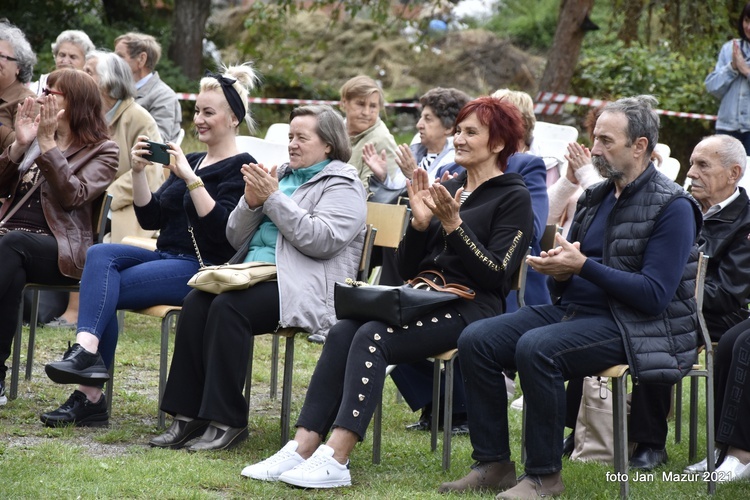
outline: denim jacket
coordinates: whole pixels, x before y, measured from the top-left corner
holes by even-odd
[[[716,128],[718,130],[746,132],[750,130],[750,80],[731,67],[733,45],[734,41],[728,41],[721,48],[716,66],[713,72],[707,76],[704,83],[708,92],[721,100]],[[741,40],[740,45],[746,60],[750,64],[750,43]]]

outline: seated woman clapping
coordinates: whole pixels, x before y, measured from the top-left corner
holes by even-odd
[[[0,343],[0,400],[4,397],[5,362],[9,356],[18,321],[19,306],[25,284],[31,282],[53,285],[76,285],[83,269],[87,248],[93,244],[92,206],[104,193],[117,171],[118,146],[108,138],[97,86],[92,78],[81,70],[65,69],[51,72],[41,97],[25,97],[17,110],[14,141],[0,154],[0,194],[5,200],[0,209]]]
[[[513,274],[521,264],[533,232],[533,217],[529,192],[519,174],[504,174],[509,156],[514,152],[523,133],[519,112],[512,104],[485,97],[469,102],[458,115],[454,143],[457,161],[466,167],[466,171],[443,185],[431,182],[426,171],[419,167],[407,186],[413,217],[397,252],[399,271],[405,280],[423,272],[440,271],[447,281],[468,286],[476,292],[474,300],[460,299],[449,303],[406,325],[391,325],[378,321],[339,320],[331,330],[311,380],[299,418],[295,437],[273,456],[242,471],[243,476],[261,480],[280,481],[305,488],[327,488],[351,485],[349,455],[357,442],[362,440],[381,394],[387,365],[414,361],[455,348],[461,331],[470,322],[502,313]],[[331,435],[326,444],[321,444],[331,430]]]
[[[257,76],[249,65],[230,67],[225,75],[215,74],[202,78],[193,120],[200,139],[207,147],[207,152],[185,155],[177,144],[168,142],[170,176],[156,192],[150,192],[147,171],[150,153],[145,136],[140,136],[131,151],[133,199],[136,216],[143,229],[160,230],[155,251],[123,244],[104,244],[91,247],[81,281],[80,310],[75,344],[65,352],[62,360],[46,364],[46,373],[55,383],[80,385],[60,407],[40,416],[47,427],[68,424],[79,426],[104,425],[109,420],[108,407],[101,387],[109,378],[108,369],[114,358],[118,336],[117,310],[122,309],[140,309],[160,304],[180,305],[190,290],[186,283],[199,267],[189,229],[194,228],[195,238],[203,250],[203,258],[210,263],[220,264],[230,259],[235,250],[225,236],[225,229],[230,213],[243,193],[242,165],[255,160],[250,154],[239,152],[235,140],[240,123],[249,119],[247,101],[248,89],[254,85]]]
[[[251,163],[243,166],[245,185],[244,195],[230,217],[226,235],[239,251],[232,262],[276,262],[278,280],[262,282],[249,288],[216,295],[196,290],[187,295],[178,324],[173,358],[161,409],[175,417],[166,433],[151,439],[151,446],[180,448],[195,437],[202,436],[189,450],[226,450],[242,441],[248,436],[248,407],[243,393],[252,336],[272,332],[279,327],[299,327],[313,333],[325,333],[336,321],[333,305],[334,283],[355,275],[362,250],[366,216],[365,191],[355,168],[346,163],[352,154],[343,120],[330,106],[305,106],[291,112],[289,154],[290,162],[277,168]]]

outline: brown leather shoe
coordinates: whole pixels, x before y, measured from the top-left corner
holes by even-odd
[[[476,462],[471,468],[472,470],[465,477],[453,482],[444,483],[439,487],[438,492],[443,493],[473,491],[486,491],[499,492],[511,488],[517,484],[515,468],[515,462]]]
[[[496,496],[496,500],[507,499],[535,499],[543,497],[548,497],[557,496],[563,493],[565,489],[561,479],[561,472],[545,475],[532,475],[524,474],[520,479],[516,486],[501,493]]]

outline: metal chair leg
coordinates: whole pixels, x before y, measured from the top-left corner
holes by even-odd
[[[249,355],[246,374],[245,387],[245,399],[248,406],[248,410],[250,410],[251,404],[251,394],[253,366],[254,346],[254,336],[250,337]]]
[[[23,313],[24,304],[22,299],[20,302],[18,319],[15,337],[13,343],[12,359],[11,380],[9,395],[9,399],[16,399],[18,390],[19,375],[20,367],[20,357],[22,337]]]
[[[37,327],[38,316],[40,297],[40,290],[36,288],[32,288],[32,302],[29,326],[29,338],[28,343],[25,376],[25,380],[31,380],[32,376],[35,339],[35,335]]]
[[[161,409],[161,404],[165,390],[168,367],[168,350],[171,321],[177,313],[177,311],[171,311],[166,314],[162,320],[161,325],[160,366],[159,376],[158,399],[159,404],[158,419],[158,427],[161,429],[165,428],[166,415]]]
[[[690,377],[690,404],[689,427],[689,462],[692,463],[696,460],[697,452],[697,441],[698,419],[698,393],[699,387],[697,377]]]
[[[683,388],[682,380],[679,380],[676,384],[674,389],[675,395],[674,401],[675,407],[674,415],[675,425],[675,443],[678,444],[681,442],[682,418],[682,386]]]
[[[281,446],[284,446],[289,440],[291,407],[294,349],[295,336],[293,335],[286,338],[284,369],[282,394],[281,417]]]
[[[614,439],[614,460],[615,470],[621,479],[620,484],[620,498],[627,498],[629,491],[628,469],[629,465],[628,458],[628,452],[627,407],[627,372],[620,377],[616,377],[612,378],[613,390],[613,417]]]
[[[107,410],[111,419],[112,413],[113,387],[114,386],[115,356],[113,355],[112,361],[108,371],[110,377],[106,384],[106,388],[105,392],[107,403]]]
[[[433,391],[432,406],[431,429],[431,451],[435,451],[437,447],[437,435],[439,427],[440,392],[440,375],[441,361],[436,358],[433,361]]]
[[[277,335],[273,335],[272,338],[271,363],[270,384],[270,399],[275,400],[278,394],[278,374],[279,352],[280,337]]]
[[[444,362],[445,372],[444,423],[443,440],[442,468],[446,471],[450,469],[451,455],[452,425],[453,393],[454,371],[454,364],[455,356]]]

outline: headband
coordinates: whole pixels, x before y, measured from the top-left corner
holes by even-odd
[[[235,79],[227,78],[220,74],[206,71],[204,76],[216,79],[220,84],[225,97],[230,107],[238,119],[241,124],[247,112],[245,107],[239,94],[233,85],[236,81]]]

